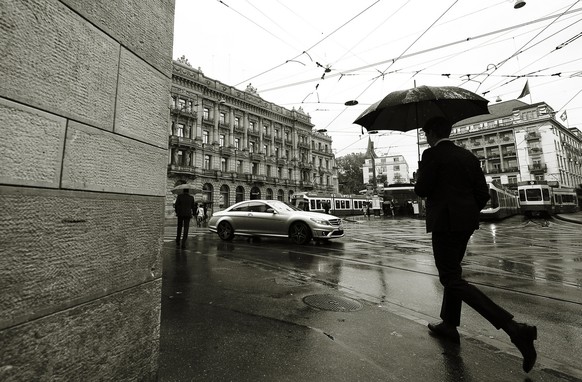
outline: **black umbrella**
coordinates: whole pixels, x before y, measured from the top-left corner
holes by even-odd
[[[444,117],[453,124],[464,119],[478,115],[489,113],[487,106],[488,100],[472,92],[459,87],[445,86],[440,87],[420,86],[411,89],[395,91],[390,93],[381,100],[373,104],[364,111],[354,122],[364,127],[369,131],[382,130],[408,131],[423,127],[426,121],[434,117]]]
[[[182,184],[175,187],[170,191],[175,194],[179,194],[183,192],[184,189],[188,189],[191,194],[203,192],[200,189],[191,184]]]

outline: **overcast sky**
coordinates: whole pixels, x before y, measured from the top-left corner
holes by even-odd
[[[302,107],[317,129],[328,129],[337,158],[353,152],[365,152],[369,135],[353,122],[367,106],[393,91],[423,85],[442,85],[459,86],[482,95],[493,103],[517,98],[528,80],[531,94],[520,99],[526,103],[546,102],[560,115],[566,109],[569,127],[582,125],[582,1],[549,0],[526,0],[527,5],[514,10],[514,0],[364,0],[360,1],[324,0],[176,0],[173,58],[185,56],[193,67],[200,67],[206,76],[243,90],[250,82],[263,99],[291,109]],[[412,173],[417,167],[416,135],[414,131],[407,133],[385,132],[371,136],[378,154],[405,155]],[[358,105],[349,107],[344,105],[348,100],[358,100]]]

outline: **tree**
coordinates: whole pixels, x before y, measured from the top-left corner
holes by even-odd
[[[336,159],[336,164],[338,168],[338,172],[339,192],[343,194],[358,194],[359,191],[365,188],[363,181],[363,172],[362,168],[365,162],[366,154],[364,153],[352,153]]]

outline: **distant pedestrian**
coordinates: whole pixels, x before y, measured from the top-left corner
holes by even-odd
[[[189,193],[189,189],[184,189],[182,194],[178,195],[175,203],[174,204],[175,212],[177,216],[177,223],[176,244],[179,245],[182,236],[182,247],[185,247],[188,236],[189,228],[190,221],[192,217],[196,210],[196,204],[193,197]]]
[[[389,207],[392,217],[396,216],[395,215],[395,211],[394,213],[395,207],[395,205],[393,200],[390,200],[389,203]]]
[[[330,203],[328,202],[324,202],[323,207],[326,214],[329,214],[330,208]]]
[[[198,227],[202,227],[202,224],[204,220],[205,212],[204,205],[202,204],[200,204],[197,209],[196,214],[197,225]]]
[[[371,207],[369,203],[367,205],[366,203],[366,208],[365,213],[368,219],[369,220],[370,220],[371,212]]]
[[[470,237],[479,225],[479,213],[490,197],[484,175],[478,159],[469,151],[456,145],[448,139],[452,128],[451,122],[439,117],[428,120],[423,128],[428,143],[430,147],[423,152],[419,167],[415,191],[418,196],[427,198],[426,205],[426,224],[427,232],[432,232],[432,245],[435,262],[444,291],[440,315],[442,322],[428,324],[428,328],[433,335],[459,343],[460,337],[457,328],[460,324],[462,302],[468,304],[491,323],[495,328],[504,330],[523,356],[523,370],[529,373],[536,361],[537,355],[534,345],[537,335],[537,327],[514,321],[512,314],[496,304],[480,290],[462,278],[462,262]]]

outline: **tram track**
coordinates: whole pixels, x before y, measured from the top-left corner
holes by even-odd
[[[291,250],[286,246],[281,246],[282,253],[285,251],[301,256],[309,256],[327,261],[331,260],[350,263],[367,266],[371,268],[382,268],[438,278],[436,271],[425,271],[413,269],[407,267],[375,262],[352,258],[346,258],[345,256],[333,254],[333,252],[339,252],[343,253],[344,249],[334,248],[326,248],[326,253],[315,252],[311,252],[298,247]],[[582,306],[582,300],[575,300],[537,291],[530,291],[502,285],[474,280],[470,280],[473,284],[501,291],[516,293],[536,298],[547,299],[559,302]],[[235,256],[249,264],[253,264],[259,266],[265,266],[289,273],[294,273],[299,270],[291,265],[287,266],[277,263],[258,259],[251,254],[256,251],[256,246],[251,243],[237,242],[237,246],[249,250],[247,251],[238,251],[235,255],[232,250],[228,252],[229,257]],[[316,273],[310,273],[311,281],[339,288],[347,289],[347,286],[337,283],[330,283],[330,281],[320,277],[315,277]],[[379,255],[368,255],[375,259],[380,258],[384,260],[391,258]],[[531,278],[521,276],[516,279],[531,281]],[[247,256],[238,255],[241,252],[247,252],[252,255]],[[400,261],[409,260],[401,258],[392,257]],[[550,280],[542,280],[538,279],[535,281],[540,281],[553,282]],[[503,279],[508,280],[507,275],[503,275]],[[428,266],[428,263],[423,263],[422,266]]]

